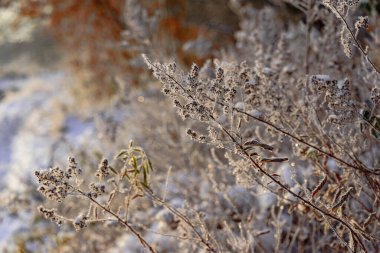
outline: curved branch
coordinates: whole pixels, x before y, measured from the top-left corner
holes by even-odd
[[[106,212],[108,213],[117,219],[118,221],[119,222],[127,228],[139,239],[140,243],[152,253],[156,253],[156,252],[150,244],[144,239],[140,233],[133,228],[129,223],[118,216],[118,215],[108,208],[99,203],[98,201],[91,197],[80,189],[77,189],[78,192],[82,195],[87,198],[98,206]]]

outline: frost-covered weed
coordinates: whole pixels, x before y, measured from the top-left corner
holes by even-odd
[[[91,204],[85,208],[71,204],[76,216],[64,217],[59,210],[40,208],[45,217],[59,224],[69,221],[77,230],[88,226],[88,238],[96,238],[91,231],[97,227],[92,223],[102,221],[115,231],[122,225],[135,236],[141,247],[158,252],[322,252],[376,252],[380,250],[378,225],[379,221],[379,148],[380,124],[378,104],[380,99],[378,88],[380,76],[371,53],[378,39],[377,27],[368,40],[360,33],[369,27],[372,17],[361,16],[355,17],[358,1],[315,1],[311,0],[285,1],[278,6],[289,8],[296,13],[293,21],[284,21],[277,6],[265,6],[258,9],[243,1],[232,0],[228,3],[240,20],[240,30],[235,34],[236,44],[222,51],[217,59],[208,60],[202,65],[193,64],[187,72],[182,70],[181,62],[160,63],[151,60],[156,54],[144,44],[147,55],[144,59],[148,67],[162,84],[162,91],[170,100],[148,98],[156,96],[154,88],[136,96],[138,103],[132,103],[135,115],[124,116],[105,136],[110,137],[104,145],[122,146],[124,136],[132,132],[151,156],[158,169],[153,171],[144,169],[142,160],[131,158],[130,148],[124,155],[128,157],[121,164],[102,161],[94,170],[96,181],[88,181],[89,177],[82,177],[74,160],[70,160],[67,170],[57,168],[36,172],[41,184],[39,190],[49,199],[60,201],[77,196]],[[130,35],[133,40],[144,39],[147,30],[138,24],[134,28],[141,32]],[[131,239],[113,233],[122,246]],[[184,121],[182,122],[173,114],[171,104]],[[102,124],[111,125],[108,117]],[[79,188],[84,184],[89,186],[85,189]]]
[[[367,51],[357,39],[358,30],[367,27],[368,18],[360,17],[355,24],[356,33],[350,28],[347,18],[353,6],[357,5],[358,1],[324,1],[325,6],[332,10],[342,24],[340,35],[344,53],[349,57],[354,57],[354,46],[358,48],[359,59],[362,55],[362,62],[373,75],[363,76],[354,74],[362,67],[347,67],[348,62],[335,62],[334,69],[323,69],[323,62],[319,62],[320,55],[331,61],[337,54],[326,55],[319,47],[312,48],[312,43],[320,44],[324,49],[332,46],[324,44],[323,33],[331,34],[335,37],[339,36],[336,27],[327,25],[334,22],[334,16],[328,15],[318,1],[300,1],[294,6],[307,15],[307,24],[299,24],[301,33],[291,28],[285,31],[273,30],[266,31],[268,23],[255,25],[254,14],[257,10],[242,5],[237,1],[231,2],[243,17],[251,17],[242,23],[244,30],[238,33],[238,48],[225,60],[213,60],[213,70],[207,63],[203,68],[194,64],[188,73],[178,70],[174,62],[166,64],[155,62],[144,56],[147,65],[154,75],[163,85],[162,92],[171,98],[181,118],[201,122],[197,129],[188,129],[187,133],[193,140],[211,145],[223,150],[236,178],[244,187],[253,188],[260,185],[277,196],[276,205],[282,214],[290,214],[284,224],[278,216],[274,237],[277,241],[275,251],[285,248],[297,247],[304,238],[300,235],[311,231],[306,226],[295,223],[295,218],[308,217],[311,224],[316,223],[313,233],[319,233],[327,239],[325,243],[311,244],[307,251],[322,250],[330,243],[334,250],[374,252],[378,250],[378,234],[375,223],[368,227],[367,220],[378,207],[377,203],[379,170],[378,165],[379,148],[378,131],[377,118],[372,112],[377,105],[376,96],[364,101],[363,97],[370,97],[368,90],[378,85],[378,72]],[[292,186],[280,175],[282,167],[278,163],[290,162],[292,177]],[[240,47],[243,52],[249,51],[252,58],[237,64],[238,58],[230,61],[231,56],[239,55]],[[236,244],[258,249],[260,244],[246,238],[242,241],[235,239]],[[359,82],[365,78],[373,78],[377,81],[365,89]],[[263,11],[264,18],[274,20],[273,9]],[[312,22],[319,19],[326,24],[317,31]],[[305,55],[302,60],[292,60],[292,55]],[[248,235],[254,233],[248,228],[241,233]],[[312,32],[321,34],[313,36],[315,41],[310,41]],[[341,50],[337,44],[330,50]],[[301,47],[306,35],[308,43]],[[242,251],[237,246],[233,251]],[[328,75],[321,75],[325,70]],[[371,113],[368,119],[368,109]]]

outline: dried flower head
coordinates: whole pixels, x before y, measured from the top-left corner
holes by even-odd
[[[38,179],[40,185],[37,190],[39,191],[48,198],[56,201],[61,202],[69,193],[72,188],[68,181],[71,176],[72,175],[62,170],[58,167],[54,167],[56,168],[51,168],[47,170],[43,170],[35,171],[35,175]]]
[[[73,224],[74,227],[77,231],[82,229],[86,227],[87,227],[87,222],[89,218],[88,216],[87,218],[87,216],[83,214],[80,214],[74,219]]]
[[[67,172],[69,176],[75,175],[73,176],[79,176],[82,172],[80,168],[78,168],[78,165],[74,157],[69,157],[68,160]]]
[[[99,164],[98,166],[98,170],[96,172],[96,176],[101,179],[103,179],[109,176],[110,171],[108,161],[107,159],[103,159]]]
[[[58,225],[61,225],[63,222],[63,217],[59,216],[56,212],[58,210],[54,209],[47,209],[42,206],[39,206],[38,208],[39,212],[41,212],[47,220],[48,219],[49,219],[54,222]]]

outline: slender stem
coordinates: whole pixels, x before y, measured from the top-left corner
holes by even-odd
[[[243,114],[264,124],[289,137],[320,152],[351,168],[359,170],[363,172],[369,173],[371,174],[380,175],[380,172],[378,172],[372,171],[367,169],[362,166],[357,166],[352,164],[345,161],[341,158],[329,152],[327,152],[316,146],[298,137],[291,133],[284,130],[270,122],[258,117],[256,117],[244,111],[234,107],[233,110],[239,113]]]
[[[310,46],[310,37],[311,25],[311,21],[310,19],[312,3],[310,2],[313,0],[309,0],[308,3],[307,11],[306,16],[306,31],[305,35],[306,39],[306,46],[304,63],[305,67],[305,75],[308,76],[309,74],[309,64]]]
[[[364,246],[359,237],[354,230],[347,222],[336,216],[325,210],[324,210],[298,194],[297,194],[291,190],[269,173],[259,164],[249,155],[242,145],[240,145],[238,141],[232,136],[232,134],[219,123],[217,121],[213,121],[220,126],[222,130],[226,133],[235,144],[239,146],[240,150],[243,152],[247,159],[249,159],[252,164],[263,174],[269,178],[283,189],[296,198],[300,200],[305,204],[310,207],[313,208],[322,214],[331,218],[337,221],[342,224],[347,228],[349,229],[351,233],[355,236],[362,246],[363,250],[366,250]]]
[[[149,196],[156,201],[161,205],[165,207],[171,212],[178,217],[183,221],[192,229],[199,239],[200,239],[201,243],[205,245],[208,251],[215,253],[217,253],[217,250],[214,249],[208,240],[205,239],[199,232],[187,217],[179,211],[174,208],[168,204],[160,198],[151,192],[147,190],[145,191],[147,194]]]
[[[343,16],[335,7],[331,6],[339,16],[340,20],[342,21],[346,28],[349,32],[352,38],[356,45],[359,49],[362,54],[370,64],[378,75],[380,76],[380,71],[377,67],[372,61],[369,57],[367,52],[366,51],[361,45],[357,39],[354,33],[349,26],[347,22]]]
[[[294,192],[268,172],[257,162],[252,158],[239,141],[237,141],[233,135],[221,124],[211,115],[207,115],[210,119],[222,129],[225,134],[227,134],[233,143],[238,146],[242,153],[258,170],[281,188],[293,196],[298,199],[304,204],[319,212],[324,216],[326,216],[338,222],[348,229],[353,236],[360,244],[362,249],[367,252],[366,248],[361,240],[360,236],[357,233],[351,226],[348,222],[336,216],[330,212],[318,206],[305,198]],[[256,117],[246,112],[234,107],[232,107],[233,110],[254,119],[267,125],[279,132],[288,136],[295,140],[308,146],[326,155],[347,166],[365,172],[380,175],[380,174],[369,170],[361,166],[356,166],[347,162],[331,153],[327,152],[316,146],[307,142],[300,138],[278,127],[272,123],[258,117]],[[170,75],[156,66],[150,63],[150,66],[163,73],[183,90],[187,97],[194,101],[197,101],[194,96],[187,91],[181,83],[177,81],[174,77]],[[223,105],[226,105],[213,99],[206,97],[216,103]],[[352,249],[346,244],[349,250],[352,251]]]
[[[237,112],[245,115],[260,122],[289,137],[318,151],[351,168],[365,172],[371,174],[380,175],[380,172],[370,171],[372,170],[367,169],[362,166],[357,166],[353,164],[349,163],[345,161],[341,158],[331,153],[327,152],[316,146],[307,142],[291,133],[284,130],[270,122],[258,117],[256,117],[244,111],[234,107],[232,109]],[[151,68],[153,68],[167,76],[171,80],[179,86],[188,96],[191,100],[198,101],[192,95],[187,92],[183,85],[172,76],[165,71],[151,63],[148,59],[147,61],[149,62]],[[205,97],[213,102],[220,104],[218,105],[227,106],[224,103],[215,101],[215,100],[207,96]]]
[[[99,203],[98,201],[91,197],[80,189],[77,189],[78,192],[82,195],[87,198],[98,206],[105,211],[110,214],[114,217],[122,224],[126,227],[139,239],[140,243],[152,253],[156,253],[156,252],[150,244],[141,236],[139,232],[134,229],[129,223],[118,216],[118,215],[108,208]]]

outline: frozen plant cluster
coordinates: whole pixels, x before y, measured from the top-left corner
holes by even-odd
[[[39,208],[44,216],[63,227],[70,222],[76,231],[88,227],[78,233],[96,246],[96,250],[144,252],[379,252],[380,193],[380,142],[379,93],[380,75],[373,52],[380,38],[380,29],[374,26],[369,34],[367,30],[377,17],[376,12],[363,14],[359,1],[284,0],[258,7],[249,1],[229,0],[228,4],[239,20],[239,29],[235,34],[235,44],[216,53],[214,59],[206,59],[200,64],[192,64],[188,72],[179,60],[166,63],[165,53],[153,51],[144,22],[133,23],[131,19],[129,30],[137,29],[140,33],[124,34],[132,40],[143,41],[144,62],[160,85],[165,98],[157,95],[156,80],[152,81],[152,87],[136,95],[140,104],[127,105],[134,113],[119,120],[121,105],[106,115],[103,124],[112,129],[112,138],[106,139],[101,144],[117,147],[125,146],[125,135],[132,135],[144,148],[130,146],[119,153],[114,160],[103,160],[97,165],[87,161],[82,171],[73,157],[65,170],[58,167],[35,172],[40,184],[39,191],[48,199],[64,203],[55,205],[55,209]],[[111,231],[102,238],[95,237],[96,229]],[[143,12],[139,11],[130,17],[141,18]],[[85,251],[78,246],[72,246],[71,250]],[[286,9],[292,17],[282,16]],[[73,205],[72,197],[80,200]]]
[[[378,221],[379,165],[379,146],[377,116],[378,102],[373,94],[378,84],[379,72],[369,56],[368,51],[357,38],[358,30],[367,27],[368,17],[359,17],[352,30],[347,17],[359,1],[299,1],[293,5],[306,15],[306,19],[318,19],[325,24],[322,28],[314,27],[313,22],[306,21],[306,28],[299,23],[301,34],[293,30],[276,32],[279,41],[277,45],[271,43],[272,30],[262,24],[255,25],[252,19],[244,21],[243,31],[239,32],[238,42],[243,51],[251,51],[252,59],[228,59],[239,54],[239,48],[224,59],[206,63],[202,68],[194,64],[188,73],[178,70],[174,62],[166,64],[155,62],[144,55],[145,62],[154,75],[163,85],[162,92],[172,99],[178,113],[182,118],[200,122],[195,129],[188,129],[187,133],[194,140],[214,146],[224,151],[238,183],[247,188],[255,188],[260,185],[276,195],[278,207],[292,217],[290,227],[280,227],[281,232],[274,236],[277,240],[276,251],[287,237],[292,238],[286,248],[299,246],[302,237],[297,237],[298,228],[309,232],[308,224],[298,225],[295,218],[308,217],[311,224],[318,223],[309,237],[326,237],[326,244],[319,242],[319,246],[311,244],[306,251],[324,251],[328,243],[336,251],[375,252],[379,249],[377,225]],[[351,58],[354,54],[354,46],[358,48],[357,55],[358,67],[347,66],[349,62],[334,62],[334,69],[314,68],[310,65],[323,65],[317,58],[328,57],[322,49],[332,45],[324,45],[323,33],[340,35],[344,53]],[[237,1],[231,2],[242,16],[250,16],[257,11]],[[290,161],[292,180],[286,180],[280,175],[283,167],[279,164]],[[291,55],[297,55],[306,35],[308,43],[304,46],[304,61],[292,60]],[[265,18],[275,20],[273,9],[261,11]],[[367,76],[360,76],[363,66],[369,72]],[[341,32],[335,30],[339,25],[331,26],[335,22],[341,22]],[[373,83],[365,88],[365,79],[373,79]],[[247,241],[251,247],[259,247],[260,243]],[[339,19],[325,13],[326,9],[331,10]],[[318,43],[322,46],[312,48],[312,43]],[[262,52],[277,52],[267,56]],[[339,50],[340,45],[336,43],[335,50]],[[258,31],[263,26],[263,35]],[[253,233],[248,230],[244,230],[248,235]],[[243,60],[240,64],[235,60]]]

